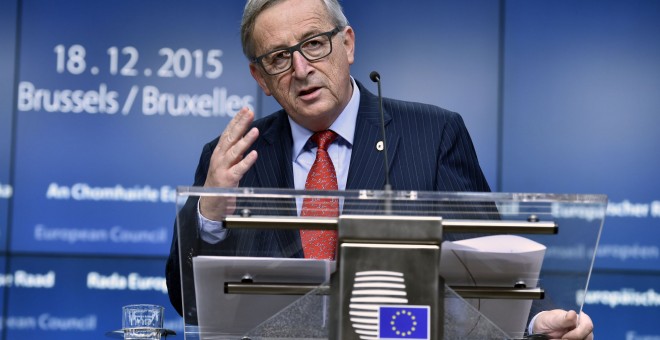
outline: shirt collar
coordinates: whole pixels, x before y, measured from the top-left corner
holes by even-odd
[[[338,134],[338,143],[347,143],[349,147],[352,147],[353,142],[358,110],[360,101],[360,91],[355,81],[351,76],[351,79],[353,90],[352,96],[348,104],[329,128]],[[298,124],[288,117],[291,128],[293,143],[293,160],[297,159],[302,152],[309,139],[314,133]]]

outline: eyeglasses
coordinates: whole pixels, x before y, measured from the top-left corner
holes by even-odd
[[[292,64],[293,53],[297,51],[307,60],[311,62],[318,60],[327,56],[332,52],[332,37],[342,30],[338,27],[333,30],[315,35],[304,40],[293,46],[274,50],[257,57],[252,58],[251,62],[261,65],[265,72],[270,75],[276,75],[284,72],[290,69]]]

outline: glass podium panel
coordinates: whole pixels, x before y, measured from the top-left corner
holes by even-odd
[[[438,338],[511,339],[522,338],[531,317],[540,311],[557,308],[581,311],[606,211],[607,199],[605,195],[574,195],[511,193],[454,193],[399,191],[300,191],[283,189],[179,187],[177,191],[177,238],[179,271],[170,280],[179,280],[184,317],[186,339],[370,339],[387,338],[391,331],[408,332],[409,338]],[[413,274],[407,273],[400,289],[407,302],[382,299],[368,305],[374,309],[363,316],[354,303],[357,279],[341,277],[352,264],[363,265],[367,262],[385,266],[399,261],[386,258],[390,247],[429,249],[402,252],[416,256],[427,251],[431,260],[412,260],[402,266],[414,268]],[[299,229],[336,229],[340,235],[336,261],[305,259]],[[331,218],[298,217],[303,199],[337,199],[340,206],[340,216]],[[415,300],[412,286],[427,272],[439,280],[429,302]],[[200,198],[214,203],[217,222],[205,220],[197,213]],[[352,247],[383,248],[383,255],[365,261],[353,251]],[[427,307],[428,332],[422,332],[424,322],[409,315],[417,307]],[[387,314],[391,307],[402,308],[403,314],[399,317]],[[432,230],[418,225],[429,222]]]

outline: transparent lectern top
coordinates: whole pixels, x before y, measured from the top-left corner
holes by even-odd
[[[252,338],[260,338],[254,331],[258,325],[272,324],[275,319],[249,312],[260,308],[247,306],[239,301],[253,301],[254,295],[233,295],[224,293],[225,282],[217,282],[217,296],[199,296],[196,292],[202,285],[207,286],[210,279],[201,272],[204,266],[197,265],[202,259],[219,258],[239,270],[222,272],[223,278],[240,282],[244,277],[230,277],[240,275],[245,258],[304,258],[298,227],[300,211],[304,199],[333,199],[338,201],[340,216],[336,218],[312,218],[308,224],[313,223],[320,229],[336,227],[337,220],[349,215],[442,217],[442,239],[441,272],[450,287],[457,286],[516,284],[532,288],[541,287],[545,292],[545,299],[531,305],[531,313],[553,308],[581,310],[606,210],[607,198],[603,195],[575,195],[512,193],[457,193],[401,191],[300,191],[283,189],[179,187],[177,191],[177,236],[179,254],[181,293],[187,339],[203,338],[202,316],[198,315],[200,298],[207,304],[215,298],[221,305],[217,309],[242,308],[234,315],[254,315],[256,320],[227,321],[209,331],[209,338],[220,338],[224,335],[252,334]],[[280,261],[270,265],[274,276],[251,269],[271,281],[277,281],[277,273],[282,273],[283,280],[296,280],[309,285],[328,285],[335,261],[310,263],[310,268],[284,269],[290,262]],[[303,301],[314,301],[314,309],[307,312],[317,314],[308,338],[327,338],[326,298],[311,298],[309,294],[297,303],[293,295],[273,297],[270,305],[285,310],[287,306],[300,306]],[[198,215],[198,202],[200,198],[216,200],[216,213],[222,217],[220,222],[207,221]],[[498,326],[507,322],[487,310],[492,299],[471,298],[464,300]],[[234,329],[226,332],[219,328],[244,322],[247,331]],[[512,338],[521,335],[517,327],[515,331],[503,329]],[[264,216],[270,223],[250,224]],[[514,229],[501,229],[500,225],[519,226]],[[539,257],[539,268],[534,266],[533,256]],[[515,301],[509,308],[518,308],[520,301]],[[453,270],[457,265],[466,269],[462,272]],[[205,277],[204,282],[195,282],[195,277]],[[548,232],[548,226],[554,226],[554,232]],[[272,315],[287,315],[284,311]]]

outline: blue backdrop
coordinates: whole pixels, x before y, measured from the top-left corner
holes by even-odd
[[[175,208],[172,196],[177,185],[190,185],[202,145],[217,136],[240,106],[252,106],[260,117],[280,108],[273,99],[262,94],[251,77],[240,47],[239,26],[244,1],[94,1],[0,0],[0,252],[0,280],[5,339],[44,338],[90,339],[121,327],[120,306],[131,303],[156,303],[166,306],[167,327],[183,330],[163,291],[164,261],[168,253]],[[367,75],[373,70],[381,72],[384,96],[432,103],[461,113],[472,135],[483,170],[493,190],[505,192],[600,193],[610,195],[608,213],[585,307],[596,323],[598,333],[618,340],[660,336],[653,323],[660,315],[659,283],[660,263],[660,183],[653,177],[660,164],[656,151],[660,138],[654,130],[660,123],[660,4],[653,0],[499,1],[422,0],[411,2],[389,0],[376,2],[346,1],[343,5],[357,36],[356,62],[352,69],[353,76],[375,91]],[[570,260],[585,261],[578,250]]]

